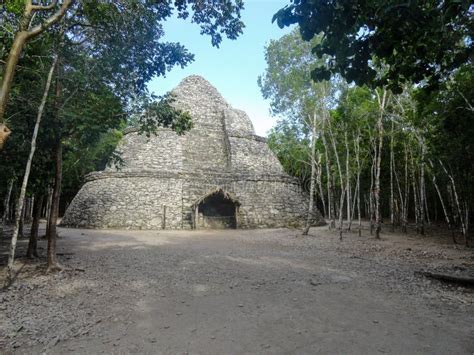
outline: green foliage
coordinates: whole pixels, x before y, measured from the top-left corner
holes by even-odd
[[[419,90],[416,94],[416,115],[414,119],[415,125],[428,134],[427,140],[432,158],[436,161],[440,159],[445,162],[451,172],[455,174],[460,183],[462,193],[472,204],[474,200],[474,109],[474,68],[470,66],[464,66],[456,73],[451,80],[443,84],[439,91],[430,93]]]
[[[68,141],[65,147],[63,171],[63,186],[62,190],[64,200],[69,201],[73,198],[84,181],[85,176],[92,171],[103,170],[108,163],[114,163],[120,166],[121,160],[120,156],[112,154],[123,135],[121,130],[124,126],[123,124],[118,130],[114,129],[99,135],[94,140],[86,139],[79,141]]]
[[[306,181],[310,174],[311,168],[308,163],[310,155],[310,141],[302,132],[302,127],[292,124],[288,120],[283,120],[278,123],[276,127],[271,130],[268,136],[267,141],[270,148],[275,154],[281,163],[287,173],[298,178],[302,181]]]
[[[352,1],[292,0],[290,4],[276,13],[274,17],[280,27],[298,23],[304,41],[309,41],[319,35],[323,35],[321,43],[314,46],[313,51],[320,59],[328,55],[328,61],[313,70],[312,76],[316,81],[327,80],[336,73],[340,74],[349,82],[354,82],[358,85],[368,84],[378,86],[387,86],[395,92],[400,93],[403,83],[422,83],[434,88],[454,70],[471,61],[474,28],[472,6],[472,2],[467,0],[445,1],[438,0],[402,2],[398,0],[379,0],[375,1],[361,0]],[[385,68],[382,75],[378,69],[377,60],[381,61]]]
[[[193,125],[191,117],[188,113],[178,109],[172,104],[175,100],[172,94],[168,93],[161,97],[155,97],[151,100],[147,100],[143,105],[143,111],[133,117],[129,122],[132,125],[140,128],[140,133],[144,133],[149,137],[151,133],[155,133],[157,127],[168,127],[175,131],[177,134],[181,135],[192,128]]]
[[[311,81],[310,72],[315,66],[322,63],[322,60],[315,59],[311,52],[311,47],[320,41],[319,37],[310,42],[303,41],[297,29],[277,40],[272,40],[265,49],[265,58],[267,63],[267,67],[264,75],[258,78],[258,84],[265,99],[269,99],[273,115],[284,114],[294,120],[306,120],[308,114],[312,115],[316,109],[320,109],[328,103],[323,101],[328,100],[330,87],[327,83],[315,83]]]
[[[27,0],[6,0],[5,3],[5,10],[12,13],[16,15],[21,15],[25,7],[26,1]]]

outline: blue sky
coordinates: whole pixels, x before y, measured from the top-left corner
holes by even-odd
[[[264,57],[264,46],[272,39],[277,39],[291,30],[287,28],[281,30],[276,23],[272,24],[271,19],[275,12],[289,3],[289,0],[246,0],[242,18],[246,26],[243,34],[235,41],[224,39],[219,48],[212,47],[210,37],[200,35],[198,26],[179,19],[171,19],[165,23],[165,40],[179,42],[187,47],[189,51],[195,54],[195,61],[183,69],[176,67],[164,77],[154,79],[149,86],[150,90],[159,95],[163,94],[175,87],[186,76],[194,74],[201,75],[220,91],[223,96],[233,107],[245,110],[251,118],[257,134],[265,136],[267,131],[275,124],[276,118],[269,116],[269,103],[263,99],[257,83],[258,76],[264,73],[266,65]]]

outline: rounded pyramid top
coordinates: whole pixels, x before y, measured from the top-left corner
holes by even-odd
[[[183,79],[172,91],[175,96],[177,101],[197,105],[202,105],[211,104],[221,109],[228,107],[230,106],[214,86],[210,84],[211,83],[201,76],[197,75],[192,75]]]

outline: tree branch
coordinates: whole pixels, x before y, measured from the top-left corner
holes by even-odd
[[[53,25],[61,20],[64,16],[69,8],[71,7],[75,0],[64,0],[64,1],[58,11],[51,16],[42,23],[34,27],[30,30],[28,32],[27,38],[30,39],[40,34]]]
[[[46,11],[51,10],[56,7],[56,6],[58,2],[57,0],[53,0],[49,5],[35,5],[31,4],[30,6],[32,11]]]

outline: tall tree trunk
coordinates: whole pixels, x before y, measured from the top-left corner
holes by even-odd
[[[350,165],[349,163],[350,159],[350,152],[347,134],[347,129],[344,130],[344,135],[346,151],[346,208],[348,229],[350,232],[352,222],[351,203],[351,189],[350,180],[351,182]]]
[[[394,202],[394,166],[395,162],[394,157],[394,125],[393,120],[391,124],[390,146],[390,214],[391,226],[391,230],[393,233],[395,229]]]
[[[311,147],[311,158],[310,156],[311,164],[310,189],[310,196],[307,216],[306,223],[305,227],[303,231],[303,235],[308,235],[311,225],[313,218],[314,200],[315,186],[316,164],[316,115],[314,112],[312,119],[312,124],[311,130],[312,128]]]
[[[321,154],[318,154],[317,165],[317,176],[316,174],[317,183],[319,190],[319,195],[320,195],[323,208],[323,212],[325,217],[327,217],[327,211],[324,194],[322,183],[322,173],[321,158]]]
[[[420,191],[420,234],[423,235],[425,234],[425,203],[426,205],[425,198],[426,200],[425,191],[424,165],[425,153],[425,146],[424,142],[422,138],[420,138],[421,151],[420,162],[420,187],[419,185]]]
[[[31,227],[30,236],[27,252],[27,257],[29,258],[38,257],[37,245],[39,226],[44,198],[44,194],[41,194],[36,200],[34,205],[33,212],[33,218]]]
[[[398,207],[397,210],[399,212],[398,216],[398,220],[397,223],[401,224],[403,229],[404,227],[405,229],[405,202],[401,187],[400,182],[396,168],[396,165],[394,161],[393,166],[393,176],[396,183],[398,194],[399,201],[399,205],[395,205]],[[394,202],[396,203],[396,199],[394,199],[395,201]]]
[[[339,228],[340,240],[342,240],[343,228],[343,211],[345,195],[345,190],[343,176],[339,157],[337,149],[337,145],[336,140],[332,131],[331,123],[329,118],[327,118],[328,127],[332,145],[336,161],[336,165],[338,170],[339,179],[341,191],[339,205],[338,207],[339,213],[338,217],[339,221]]]
[[[59,216],[59,208],[62,180],[62,138],[60,113],[62,106],[62,85],[61,81],[62,63],[58,58],[56,82],[55,104],[56,116],[56,140],[53,154],[55,163],[55,172],[49,220],[49,228],[47,236],[48,240],[47,256],[48,262],[48,267],[47,271],[50,272],[61,270],[62,268],[57,261],[56,253],[57,233],[57,223]]]
[[[409,177],[408,172],[408,150],[406,146],[405,145],[404,152],[405,159],[404,190],[404,206],[403,210],[404,214],[403,219],[403,228],[402,228],[404,233],[407,233],[408,229],[408,224],[409,202],[409,193],[410,189],[408,181]]]
[[[17,241],[20,225],[21,215],[22,215],[25,196],[33,158],[36,148],[36,141],[43,113],[47,100],[55,67],[57,62],[57,57],[55,57],[52,65],[47,77],[46,83],[41,103],[39,107],[31,143],[31,147],[25,170],[24,176],[16,208],[15,219],[15,225],[11,242],[8,263],[8,276],[10,282],[13,278],[13,267],[16,248]]]
[[[420,230],[419,223],[420,214],[419,205],[419,199],[416,182],[416,171],[414,161],[413,154],[414,153],[410,152],[411,165],[412,175],[412,185],[413,193],[414,211],[415,219],[416,231],[418,234]]]
[[[375,141],[374,139],[373,157],[370,172],[371,172],[370,176],[371,180],[370,181],[369,202],[370,231],[370,235],[373,235],[375,222],[374,218],[375,214],[374,209],[374,185],[375,169],[377,157],[377,152],[375,146]]]
[[[330,221],[329,228],[335,228],[334,213],[333,201],[332,196],[332,179],[330,166],[328,146],[326,139],[325,132],[324,127],[325,129],[325,120],[323,120],[323,131],[321,134],[321,136],[325,152],[325,163],[327,180],[328,210],[328,218]]]
[[[361,171],[360,156],[360,130],[358,130],[357,137],[355,141],[356,162],[357,170],[357,184],[356,188],[357,200],[358,222],[358,230],[359,238],[361,235],[362,224],[361,221],[361,216],[360,195],[360,175]]]
[[[381,163],[381,159],[383,144],[383,119],[385,111],[387,100],[387,92],[384,88],[383,91],[382,98],[378,93],[378,91],[376,91],[378,99],[380,112],[377,123],[378,143],[378,149],[376,165],[375,170],[374,194],[375,204],[375,238],[380,239],[381,226],[380,195],[380,183]]]

